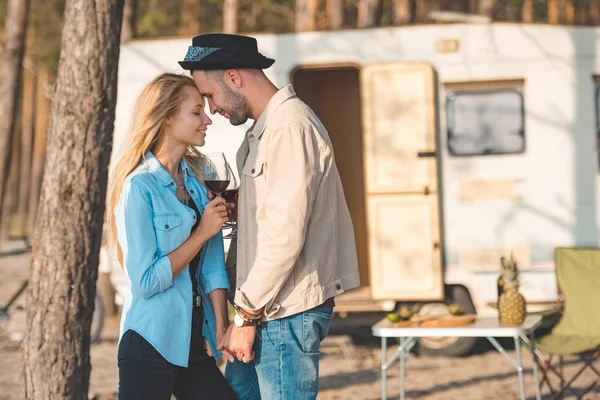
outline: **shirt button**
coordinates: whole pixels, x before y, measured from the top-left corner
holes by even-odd
[[[341,285],[339,284],[337,284],[336,287],[337,290],[341,290]]]
[[[208,324],[209,323],[208,320],[205,320],[205,324]]]
[[[251,169],[253,170],[250,172],[255,173],[255,169]]]
[[[190,190],[190,193],[193,194],[194,194],[194,190]]]
[[[168,224],[164,226],[166,228],[164,229],[169,229],[169,225]]]

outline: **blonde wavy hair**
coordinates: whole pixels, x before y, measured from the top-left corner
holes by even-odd
[[[115,245],[119,262],[123,267],[123,253],[117,239],[117,232],[114,211],[118,203],[124,183],[127,178],[145,158],[145,154],[153,149],[164,130],[165,123],[168,119],[176,114],[185,98],[185,88],[190,87],[197,90],[192,79],[188,76],[171,73],[163,73],[155,78],[144,88],[139,96],[135,105],[129,134],[123,145],[121,154],[113,170],[110,182],[109,196],[109,204],[107,220],[109,229],[109,243]],[[197,178],[202,182],[202,175],[200,167],[204,161],[204,157],[193,145],[188,145],[184,157]]]

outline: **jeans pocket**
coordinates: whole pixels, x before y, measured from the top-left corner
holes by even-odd
[[[320,343],[327,336],[332,318],[332,307],[324,307],[322,308],[313,309],[303,313],[302,351],[306,354],[318,354],[320,351]]]
[[[310,315],[317,318],[324,318],[330,320],[333,318],[333,307],[318,307],[307,311],[304,313]]]

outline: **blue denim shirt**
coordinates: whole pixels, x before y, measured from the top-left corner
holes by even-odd
[[[173,280],[170,259],[166,256],[187,240],[196,218],[194,210],[178,201],[175,192],[176,186],[171,176],[151,153],[147,152],[146,158],[125,181],[115,213],[118,240],[123,252],[124,268],[130,284],[129,292],[125,300],[121,322],[120,337],[131,328],[148,341],[168,362],[187,368],[190,349],[192,313],[192,282],[188,266]],[[208,322],[203,324],[203,333],[217,359],[222,355],[216,349],[216,322],[208,294],[216,289],[229,289],[229,281],[225,270],[223,236],[219,233],[208,241],[202,248],[203,252],[197,272],[198,290],[203,299],[204,319]],[[185,176],[185,185],[201,214],[209,201],[205,187],[199,182],[183,158],[181,166]]]

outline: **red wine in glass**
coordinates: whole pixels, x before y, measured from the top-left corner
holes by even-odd
[[[228,203],[236,203],[237,198],[236,200],[238,190],[236,189],[228,189],[223,192],[222,196],[226,201]]]
[[[229,185],[230,181],[228,180],[205,180],[205,184],[208,189],[216,195],[221,197],[225,190]]]
[[[203,166],[204,171],[204,182],[207,188],[217,196],[221,197],[223,192],[226,190],[230,183],[232,175],[233,175],[230,167],[223,153],[213,153],[205,155],[205,162]]]

